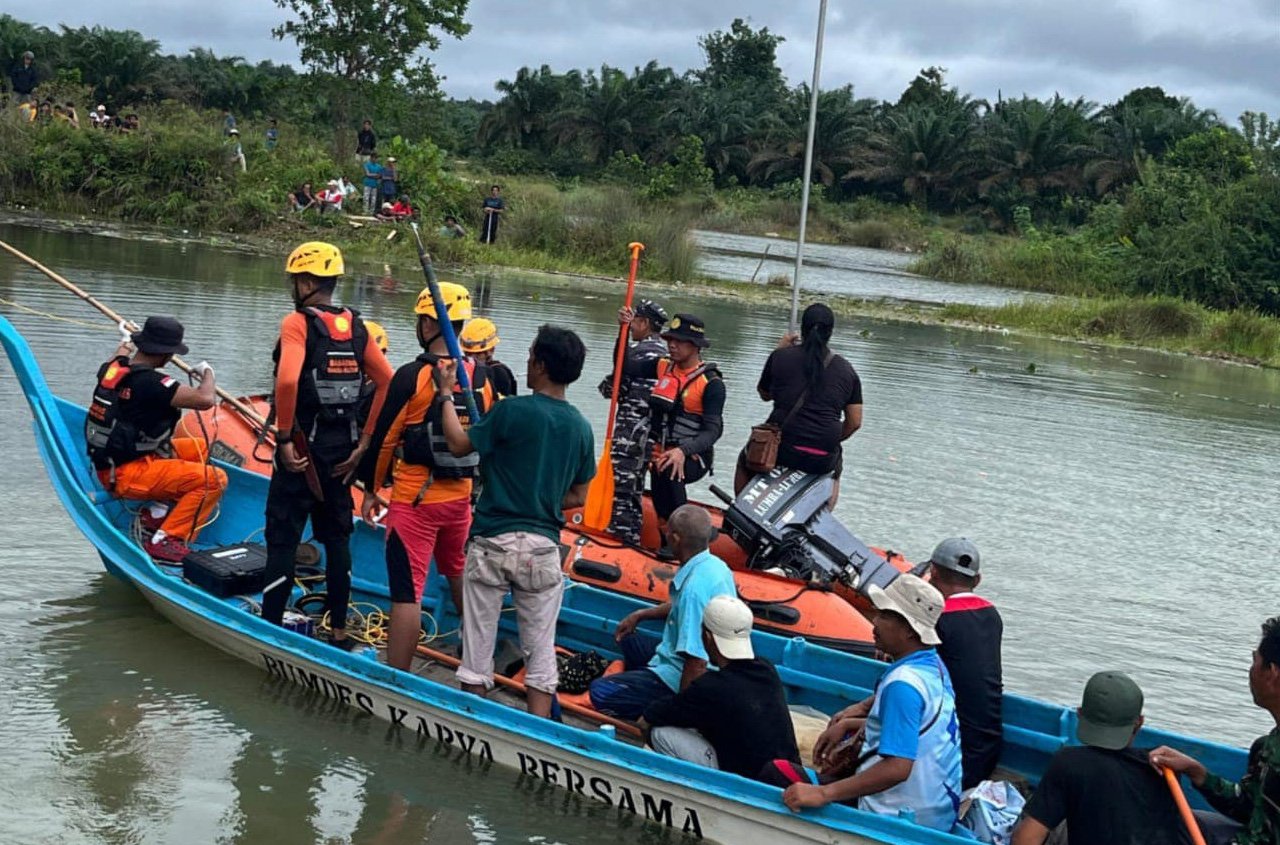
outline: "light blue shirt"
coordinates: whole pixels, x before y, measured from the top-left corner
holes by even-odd
[[[703,646],[701,633],[704,608],[711,599],[719,595],[736,596],[736,589],[731,570],[722,560],[708,551],[704,551],[680,566],[670,584],[669,593],[670,610],[663,632],[662,640],[648,666],[673,692],[679,692],[680,682],[684,667],[684,655],[706,660],[708,656]]]

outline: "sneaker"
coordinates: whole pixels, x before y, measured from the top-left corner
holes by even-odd
[[[143,531],[148,535],[152,535],[161,528],[168,515],[167,511],[164,515],[157,517],[151,513],[150,506],[144,506],[139,513],[139,523]]]
[[[180,563],[192,552],[185,542],[174,536],[166,536],[158,542],[148,541],[143,544],[143,548],[154,560],[172,563]]]

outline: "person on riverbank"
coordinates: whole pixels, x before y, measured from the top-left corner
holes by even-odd
[[[278,145],[279,137],[278,123],[277,119],[272,118],[269,122],[268,127],[265,132],[265,147],[268,152],[274,151]]]
[[[526,381],[532,395],[505,398],[468,430],[463,427],[454,403],[443,403],[443,421],[449,448],[456,457],[477,453],[485,467],[483,488],[475,509],[464,573],[463,657],[456,674],[464,691],[482,695],[493,686],[494,650],[504,595],[511,591],[527,670],[525,682],[529,712],[549,718],[559,677],[555,651],[555,628],[564,588],[559,543],[564,524],[563,509],[583,506],[596,467],[592,429],[579,410],[565,399],[566,387],[580,378],[587,350],[575,332],[546,324],[540,328],[530,348]],[[441,362],[439,390],[448,393],[455,387],[457,362]]]
[[[870,598],[877,611],[873,625],[875,645],[894,660],[879,681],[872,696],[836,715],[814,746],[814,760],[821,774],[822,784],[794,783],[786,788],[782,800],[792,812],[839,802],[892,817],[910,810],[919,825],[949,832],[957,821],[961,792],[961,753],[954,695],[948,673],[935,648],[940,641],[936,628],[944,603],[940,592],[916,576],[903,573],[886,588],[870,587]]]
[[[702,621],[702,642],[710,664],[719,671],[704,673],[672,698],[662,698],[646,707],[639,726],[646,732],[649,746],[659,753],[755,779],[778,760],[785,760],[798,769],[802,766],[784,687],[772,663],[755,656],[751,642],[753,615],[748,606],[734,595],[717,595],[705,605]]]
[[[490,195],[483,200],[482,207],[482,222],[480,243],[491,244],[496,242],[501,216],[505,211],[505,202],[501,195],[500,185],[491,185]]]
[[[489,375],[498,398],[503,398],[517,395],[518,391],[517,380],[509,367],[496,359],[496,348],[501,341],[496,324],[488,318],[480,317],[469,320],[459,336],[463,352],[488,368]]]
[[[234,134],[238,135],[237,123],[236,119],[229,109],[223,109],[222,113],[223,117],[223,130],[224,136],[230,136]]]
[[[1180,774],[1184,774],[1213,807],[1228,818],[1228,825],[1201,820],[1211,844],[1228,841],[1232,845],[1272,845],[1280,841],[1280,615],[1263,622],[1260,643],[1253,653],[1249,673],[1249,687],[1255,705],[1268,712],[1277,726],[1269,733],[1255,740],[1250,747],[1245,775],[1238,783],[1209,772],[1202,763],[1166,745],[1153,750],[1148,757],[1149,763],[1158,770],[1167,767]]]
[[[416,302],[417,338],[424,352],[395,371],[360,472],[365,488],[361,510],[363,519],[373,527],[377,494],[388,477],[391,481],[386,518],[386,563],[391,605],[387,650],[388,665],[409,671],[421,630],[421,603],[425,581],[433,559],[438,572],[447,580],[458,616],[464,617],[463,575],[465,559],[464,550],[472,522],[471,494],[480,459],[475,453],[456,458],[450,451],[442,428],[443,404],[452,403],[465,431],[472,424],[462,390],[456,384],[446,400],[436,385],[438,364],[449,355],[436,304],[429,289],[422,290]],[[465,286],[444,282],[439,285],[447,313],[445,317],[457,333],[471,316],[471,297]],[[466,366],[478,412],[483,415],[494,403],[493,388],[484,366],[468,360]]]
[[[389,203],[394,204],[398,191],[398,173],[395,157],[389,155],[386,159],[380,175],[380,185],[381,197],[383,204]]]
[[[372,121],[367,119],[363,121],[362,127],[357,134],[356,153],[357,159],[362,163],[367,163],[376,153],[377,138],[372,126]]]
[[[615,495],[609,532],[620,541],[636,546],[640,545],[643,522],[643,493],[651,419],[649,398],[657,376],[647,377],[643,374],[667,354],[667,345],[659,335],[668,318],[664,308],[647,298],[634,310],[624,307],[617,312],[620,325],[627,326],[629,342],[625,354],[611,452],[614,477]],[[612,371],[599,385],[600,394],[606,398],[612,397],[613,377]],[[619,343],[627,342],[620,332]]]
[[[14,93],[21,102],[27,102],[33,99],[33,92],[39,81],[39,73],[34,63],[34,53],[28,50],[23,53],[19,62],[10,72],[10,82]]]
[[[192,387],[160,372],[178,354],[185,354],[184,326],[174,318],[149,316],[141,329],[120,344],[113,357],[98,369],[96,386],[86,420],[85,435],[89,454],[102,486],[119,499],[156,502],[140,512],[140,523],[147,536],[142,548],[154,559],[179,564],[190,552],[189,546],[214,511],[228,483],[225,471],[208,463],[206,443],[196,439],[171,437],[184,409],[207,410],[215,406],[217,386],[213,370],[206,365],[198,371],[199,386]]]
[[[656,379],[649,396],[651,414],[649,441],[651,456],[649,467],[652,504],[661,527],[675,510],[687,502],[686,485],[699,480],[712,471],[715,444],[723,433],[723,416],[726,394],[723,380],[716,365],[702,360],[701,351],[709,346],[703,321],[692,314],[677,314],[660,336],[667,344],[668,356],[639,366],[635,371],[640,377]]]
[[[240,172],[243,173],[247,172],[247,164],[241,143],[239,137],[239,130],[233,127],[228,132],[226,144],[228,152],[228,159],[233,165],[238,163]]]
[[[800,337],[785,334],[779,346],[768,358],[757,385],[758,394],[763,401],[774,403],[767,422],[780,427],[781,441],[778,448],[777,465],[790,469],[817,474],[833,473],[835,483],[829,506],[834,507],[838,499],[843,463],[842,444],[862,426],[863,402],[861,381],[856,371],[846,359],[833,353],[829,346],[835,324],[834,314],[826,304],[815,303],[803,311]],[[745,448],[738,456],[734,483],[735,493],[742,492],[754,474],[747,468]]]
[[[363,162],[362,199],[366,215],[376,216],[380,212],[381,206],[381,179],[383,167],[376,152],[370,152]]]
[[[345,267],[339,249],[324,242],[308,242],[293,250],[284,266],[290,281],[294,310],[283,318],[275,352],[275,382],[272,401],[275,418],[276,460],[267,495],[265,534],[267,560],[261,618],[279,626],[292,590],[296,549],[309,518],[315,539],[325,547],[326,603],[334,645],[347,650],[353,645],[345,630],[350,591],[351,556],[349,546],[354,505],[349,484],[367,448],[393,373],[390,366],[355,311],[333,305],[333,294]],[[363,432],[356,424],[361,385],[366,376],[376,384],[375,399]]]
[[[1002,750],[1003,720],[1002,645],[1003,621],[995,605],[973,592],[981,582],[979,553],[975,545],[966,538],[948,538],[937,545],[929,559],[930,583],[944,596],[945,606],[936,628],[941,641],[938,650],[952,680],[961,732],[963,788],[967,790],[990,778],[996,767]]]
[[[80,122],[75,104],[71,101],[67,101],[64,106],[64,113],[69,123],[76,129],[80,129]]]
[[[1061,748],[1053,755],[1014,832],[1012,845],[1042,845],[1057,826],[1066,821],[1068,845],[1093,845],[1115,842],[1130,845],[1189,845],[1190,839],[1164,779],[1147,765],[1147,752],[1130,747],[1142,724],[1143,692],[1126,674],[1106,670],[1091,677],[1085,688],[1078,718],[1077,735],[1082,745]]]
[[[588,688],[592,706],[602,713],[625,719],[637,719],[654,703],[683,692],[707,670],[708,655],[702,639],[703,613],[709,602],[717,596],[737,596],[732,574],[725,562],[708,550],[714,531],[707,510],[697,505],[683,505],[671,514],[668,530],[671,547],[680,565],[670,583],[668,602],[634,611],[619,622],[615,636],[624,657],[625,671],[595,679]],[[661,639],[655,644],[652,638],[636,631],[640,622],[664,620]]]
[[[312,184],[306,181],[302,186],[290,195],[291,207],[293,211],[300,213],[317,206],[317,201],[312,189]]]
[[[317,207],[320,213],[324,214],[326,210],[331,210],[336,213],[342,211],[343,203],[345,198],[337,180],[330,180],[324,190],[316,194]]]
[[[462,239],[466,237],[466,231],[460,224],[454,215],[446,215],[440,228],[438,233],[441,238],[452,239]]]

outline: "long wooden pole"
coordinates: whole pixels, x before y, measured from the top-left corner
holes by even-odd
[[[118,325],[122,324],[131,331],[140,330],[136,323],[125,318],[109,306],[56,272],[0,239],[0,248],[33,267],[70,292],[99,311]],[[217,388],[217,395],[260,430],[266,429],[266,420],[252,408],[222,388]],[[172,360],[175,366],[185,373],[192,374],[195,370],[179,357],[175,355]]]

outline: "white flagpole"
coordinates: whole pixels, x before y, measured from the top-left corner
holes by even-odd
[[[791,297],[789,328],[792,332],[797,331],[799,297],[812,172],[821,67],[827,0],[820,0],[818,26],[817,31],[808,128],[802,177],[803,181],[802,189],[801,210]]]

